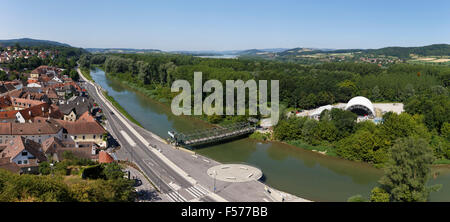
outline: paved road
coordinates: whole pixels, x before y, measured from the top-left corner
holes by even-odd
[[[160,190],[163,194],[162,197],[164,201],[185,202],[183,201],[201,201],[205,202],[220,201],[239,201],[252,202],[275,201],[270,198],[265,190],[267,186],[259,181],[255,181],[236,183],[215,180],[206,173],[208,169],[221,163],[205,157],[176,149],[170,145],[163,142],[160,138],[149,131],[134,124],[123,116],[108,102],[109,106],[102,99],[93,85],[84,83],[84,86],[101,107],[108,121],[109,131],[119,142],[122,148],[118,150],[116,154],[124,159],[127,158],[137,164],[147,176]],[[162,153],[153,148],[148,148],[148,144],[156,145]],[[309,201],[301,198],[294,197],[295,201]],[[113,108],[116,114],[111,114]],[[137,133],[137,136],[132,133]]]
[[[193,187],[191,183],[182,177],[153,153],[146,145],[142,143],[124,123],[118,119],[115,113],[110,109],[100,97],[92,84],[86,82],[81,85],[89,92],[89,94],[101,108],[107,120],[112,131],[110,132],[120,143],[121,147],[126,153],[130,155],[130,160],[138,165],[159,189],[163,193],[169,194],[176,193],[178,188],[185,188],[187,189]],[[161,143],[152,138],[146,138],[151,144]],[[171,199],[175,201],[179,199]]]

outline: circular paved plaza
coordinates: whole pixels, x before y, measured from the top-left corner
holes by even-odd
[[[207,170],[207,174],[211,177],[221,181],[230,182],[245,182],[257,180],[262,177],[262,171],[258,168],[242,164],[222,164],[217,166],[212,167]]]

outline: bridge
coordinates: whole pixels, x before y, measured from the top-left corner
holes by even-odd
[[[192,147],[196,146],[209,144],[218,142],[230,139],[249,134],[255,132],[256,126],[250,122],[238,122],[240,123],[235,123],[217,127],[199,130],[195,130],[190,132],[184,133],[179,133],[172,131],[167,132],[170,136],[172,141],[177,145]]]

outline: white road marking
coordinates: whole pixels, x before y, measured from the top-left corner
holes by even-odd
[[[199,184],[197,184],[196,187],[201,190],[204,191],[202,192],[206,194],[210,192],[205,188]]]
[[[123,136],[131,146],[136,146],[136,144],[126,132],[122,130],[120,130],[120,131]]]
[[[187,202],[187,200],[177,192],[176,191],[174,192],[167,193],[167,195],[169,198],[170,199],[175,202]]]
[[[177,184],[173,182],[170,182],[169,185],[170,186],[175,190],[178,190],[182,188]]]
[[[188,191],[187,192],[195,198],[197,199],[202,197],[206,195],[207,195],[208,192],[206,192],[198,187],[190,187],[184,190]]]
[[[194,196],[200,197],[204,195],[193,187],[190,187],[190,191],[194,193],[196,195]]]
[[[177,202],[183,202],[183,198],[182,200],[178,195],[177,196],[175,192],[170,192],[172,193],[167,193],[167,195],[172,201]]]
[[[191,191],[190,192],[190,188],[186,189],[186,190],[189,194],[195,198],[196,197],[198,196],[196,195]]]

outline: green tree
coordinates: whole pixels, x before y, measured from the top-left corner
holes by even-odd
[[[50,164],[46,161],[39,163],[39,172],[43,175],[49,175],[51,173],[51,169]]]
[[[73,69],[72,69],[69,74],[69,77],[73,79],[74,81],[78,81],[80,77],[77,71]]]
[[[427,201],[430,192],[438,189],[439,186],[427,187],[427,183],[430,173],[430,165],[433,161],[432,151],[425,140],[411,137],[399,139],[391,149],[390,158],[386,167],[384,176],[380,180],[381,188],[388,193],[391,201],[410,202],[420,202]]]
[[[347,202],[366,202],[366,200],[363,196],[358,194],[359,195],[355,195],[349,198],[348,198]]]
[[[110,180],[121,178],[125,175],[124,174],[122,171],[122,168],[118,163],[114,162],[112,163],[104,164],[103,167],[103,172],[107,179]]]
[[[389,194],[383,189],[379,187],[374,187],[376,188],[372,189],[370,199],[371,202],[389,202],[390,200]]]

